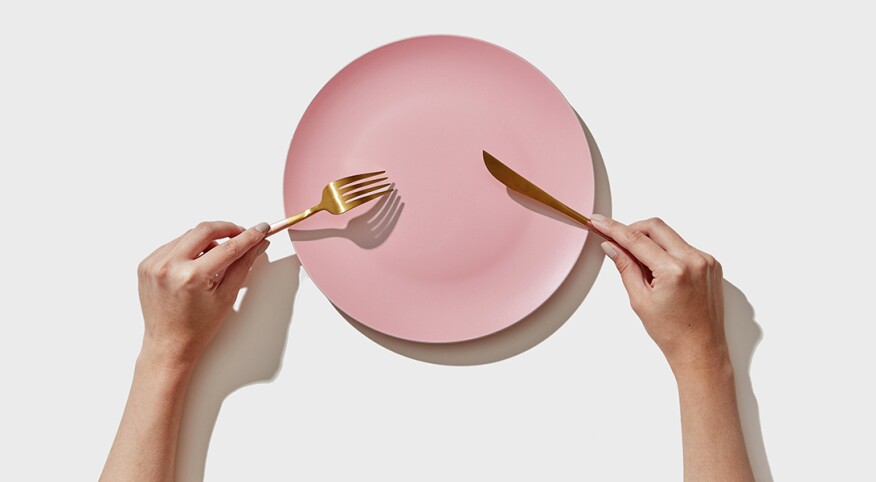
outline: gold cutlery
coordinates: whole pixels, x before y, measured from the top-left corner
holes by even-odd
[[[614,241],[601,233],[592,225],[591,220],[555,198],[519,174],[487,152],[483,150],[483,159],[488,170],[495,178],[510,189],[551,208],[571,219],[587,229],[610,241]]]
[[[345,177],[328,183],[323,189],[321,201],[313,207],[295,215],[272,224],[266,236],[270,236],[278,232],[286,229],[320,211],[327,211],[336,216],[387,194],[394,190],[389,183],[374,185],[382,181],[387,181],[388,177],[374,178],[386,172],[378,171]]]

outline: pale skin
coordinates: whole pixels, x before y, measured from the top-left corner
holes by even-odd
[[[599,215],[591,218],[595,227],[615,241],[601,243],[606,255],[613,260],[629,296],[631,306],[642,321],[647,332],[664,354],[677,381],[681,413],[684,481],[754,481],[743,437],[736,399],[733,371],[724,330],[723,277],[721,265],[710,255],[690,246],[673,229],[657,218],[626,225]]]
[[[203,223],[152,253],[138,267],[140,300],[145,322],[144,338],[124,414],[101,477],[102,481],[172,481],[182,409],[192,371],[229,312],[254,261],[267,247],[265,222],[247,231],[229,222]],[[602,243],[603,250],[614,261],[635,311],[666,358],[677,381],[681,411],[684,471],[685,481],[753,481],[738,414],[732,369],[723,324],[722,271],[715,258],[688,245],[677,233],[657,218],[626,226],[601,215],[593,215],[594,227],[618,243]]]
[[[265,237],[269,225],[263,223],[246,230],[232,223],[218,221],[201,223],[178,238],[162,246],[141,262],[138,268],[139,294],[145,325],[143,342],[136,364],[132,385],[120,425],[100,479],[104,481],[173,481],[176,449],[183,403],[192,371],[204,350],[221,326],[257,257],[262,254],[269,244]],[[222,238],[231,238],[220,244]]]

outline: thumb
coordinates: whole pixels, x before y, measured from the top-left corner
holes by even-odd
[[[644,295],[645,285],[645,277],[640,264],[636,259],[632,258],[630,254],[613,243],[607,241],[600,244],[606,255],[613,261],[620,275],[626,290],[631,300]]]
[[[223,288],[238,292],[244,283],[249,272],[256,260],[267,248],[271,242],[267,240],[263,240],[258,244],[251,248],[241,257],[235,261],[227,268],[222,283]]]

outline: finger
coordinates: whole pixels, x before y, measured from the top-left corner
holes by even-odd
[[[199,257],[219,245],[218,241],[213,240],[210,243],[206,248],[204,248],[203,252],[198,255]]]
[[[174,250],[174,254],[189,260],[195,259],[200,254],[215,240],[238,235],[244,230],[233,223],[221,221],[201,222],[196,227],[184,235],[177,244]]]
[[[693,249],[678,233],[659,218],[654,217],[647,220],[637,222],[630,225],[629,228],[643,232],[659,246],[674,256],[680,258],[690,254]]]
[[[648,284],[646,277],[639,263],[624,251],[617,246],[607,241],[600,244],[606,255],[612,260],[621,276],[622,281],[629,296],[631,301],[645,295]]]
[[[205,270],[209,273],[222,271],[229,267],[233,263],[242,257],[260,242],[264,239],[269,227],[268,223],[262,223],[252,228],[246,230],[206,253],[197,260],[200,264],[200,268]]]
[[[653,272],[659,267],[669,264],[672,260],[670,255],[654,241],[641,231],[633,230],[619,222],[598,214],[591,215],[592,223],[600,232],[609,236],[613,239],[614,243],[626,249],[636,258]]]
[[[238,291],[244,283],[249,272],[258,257],[265,252],[270,243],[268,240],[262,240],[259,244],[252,248],[243,256],[230,265],[226,271],[222,282],[221,289],[225,290]]]

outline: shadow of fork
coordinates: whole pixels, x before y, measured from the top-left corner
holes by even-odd
[[[364,249],[373,249],[384,243],[394,229],[401,215],[404,205],[398,192],[392,184],[390,196],[384,196],[377,201],[374,206],[364,213],[350,220],[345,228],[334,228],[307,230],[294,229],[289,230],[290,238],[294,241],[308,241],[322,239],[330,237],[339,237],[348,239]]]

